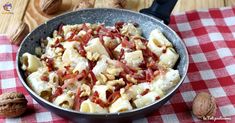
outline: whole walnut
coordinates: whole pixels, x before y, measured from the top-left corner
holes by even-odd
[[[21,115],[26,111],[27,107],[27,102],[28,102],[25,97],[22,93],[13,92],[10,92],[2,94],[0,96],[0,116],[9,117],[16,117]]]
[[[60,7],[62,4],[62,0],[40,0],[40,5],[41,11],[47,14],[53,14],[57,12],[58,10],[59,12]]]
[[[80,2],[76,5],[75,6],[73,9],[74,11],[82,9],[91,8],[95,7],[94,6],[93,4],[88,1],[82,1]]]
[[[193,114],[197,117],[201,119],[206,119],[210,117],[213,117],[216,113],[216,108],[217,110],[215,99],[213,96],[208,93],[204,92],[200,92],[194,99],[192,107]]]
[[[107,0],[106,5],[107,3],[107,7],[114,8],[125,8],[127,3],[127,0]]]

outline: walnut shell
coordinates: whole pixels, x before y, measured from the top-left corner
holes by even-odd
[[[203,119],[205,119],[205,118],[214,116],[216,113],[216,108],[217,110],[215,99],[213,96],[205,92],[202,92],[198,94],[194,99],[192,107],[193,113],[196,117]]]
[[[22,22],[20,22],[14,26],[12,28],[10,31],[9,35],[11,40],[11,43],[15,45],[20,45],[22,41],[29,32],[30,32],[28,24],[25,24],[27,23],[20,21]]]
[[[108,0],[107,3],[107,7],[114,8],[125,8],[127,3],[127,0]]]
[[[0,96],[0,116],[9,117],[16,117],[21,115],[26,111],[27,107],[27,102],[28,102],[25,97],[22,93],[12,92],[8,92],[10,93],[5,93],[1,95]]]
[[[78,3],[73,9],[73,11],[76,11],[81,9],[92,8],[94,7],[94,5],[88,1],[82,1]]]
[[[57,12],[62,4],[62,0],[41,0],[40,3],[40,5],[41,11],[47,14],[53,14]]]

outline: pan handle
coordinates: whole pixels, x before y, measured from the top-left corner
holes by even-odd
[[[178,0],[154,0],[151,6],[151,7],[144,9],[140,10],[140,13],[142,13],[153,16],[162,20],[163,20],[165,24],[169,24],[170,20],[170,15],[174,7]]]

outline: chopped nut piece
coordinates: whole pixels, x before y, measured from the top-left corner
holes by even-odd
[[[110,80],[114,80],[115,78],[115,76],[110,74],[105,74],[106,77]]]
[[[123,71],[123,69],[122,68],[112,67],[108,67],[106,71],[108,71],[106,72],[112,75],[117,76],[118,76],[121,71]]]
[[[137,80],[129,75],[126,75],[126,79],[131,82],[136,84],[137,82]]]
[[[78,3],[73,9],[75,11],[82,9],[91,8],[95,7],[94,6],[93,4],[88,1],[82,1]]]
[[[124,83],[123,78],[120,78],[122,79],[108,81],[107,84],[108,85],[114,86],[115,85],[125,85],[125,81]]]
[[[80,97],[89,96],[91,92],[91,90],[89,86],[85,84],[82,84],[81,88],[81,92]]]
[[[108,0],[107,3],[107,7],[114,8],[125,8],[126,4],[127,4],[127,0]]]
[[[100,56],[101,55],[96,52],[95,53],[89,52],[87,52],[87,57],[86,55],[87,59],[88,59],[92,61],[97,61],[99,58]]]

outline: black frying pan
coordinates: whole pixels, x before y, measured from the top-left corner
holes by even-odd
[[[170,29],[167,25],[164,25],[169,23],[169,17],[171,12],[177,1],[178,0],[155,0],[150,8],[141,10],[140,13],[133,12],[128,10],[114,9],[101,8],[93,9],[86,9],[74,12],[71,12],[57,17],[41,25],[30,33],[24,40],[21,45],[18,52],[17,57],[17,71],[20,79],[23,85],[34,99],[40,104],[49,110],[57,114],[58,115],[73,121],[77,121],[81,123],[88,122],[119,122],[125,120],[130,120],[140,118],[152,113],[158,109],[162,105],[168,101],[179,87],[183,81],[187,72],[188,66],[188,54],[185,46],[181,40],[174,31]],[[66,24],[75,24],[88,22],[91,23],[105,23],[105,25],[114,25],[117,21],[122,21],[127,22],[131,21],[132,22],[138,23],[143,32],[143,36],[147,38],[152,30],[157,28],[161,30],[164,34],[172,43],[176,50],[180,56],[179,60],[175,67],[179,70],[181,77],[181,81],[162,98],[154,103],[150,105],[144,107],[121,113],[97,114],[82,113],[72,110],[65,109],[46,101],[39,96],[29,88],[25,81],[26,79],[23,71],[20,69],[21,67],[19,60],[23,53],[27,52],[35,54],[35,47],[40,46],[40,39],[43,38],[44,39],[48,36],[52,35],[53,30],[57,29],[61,23]]]

